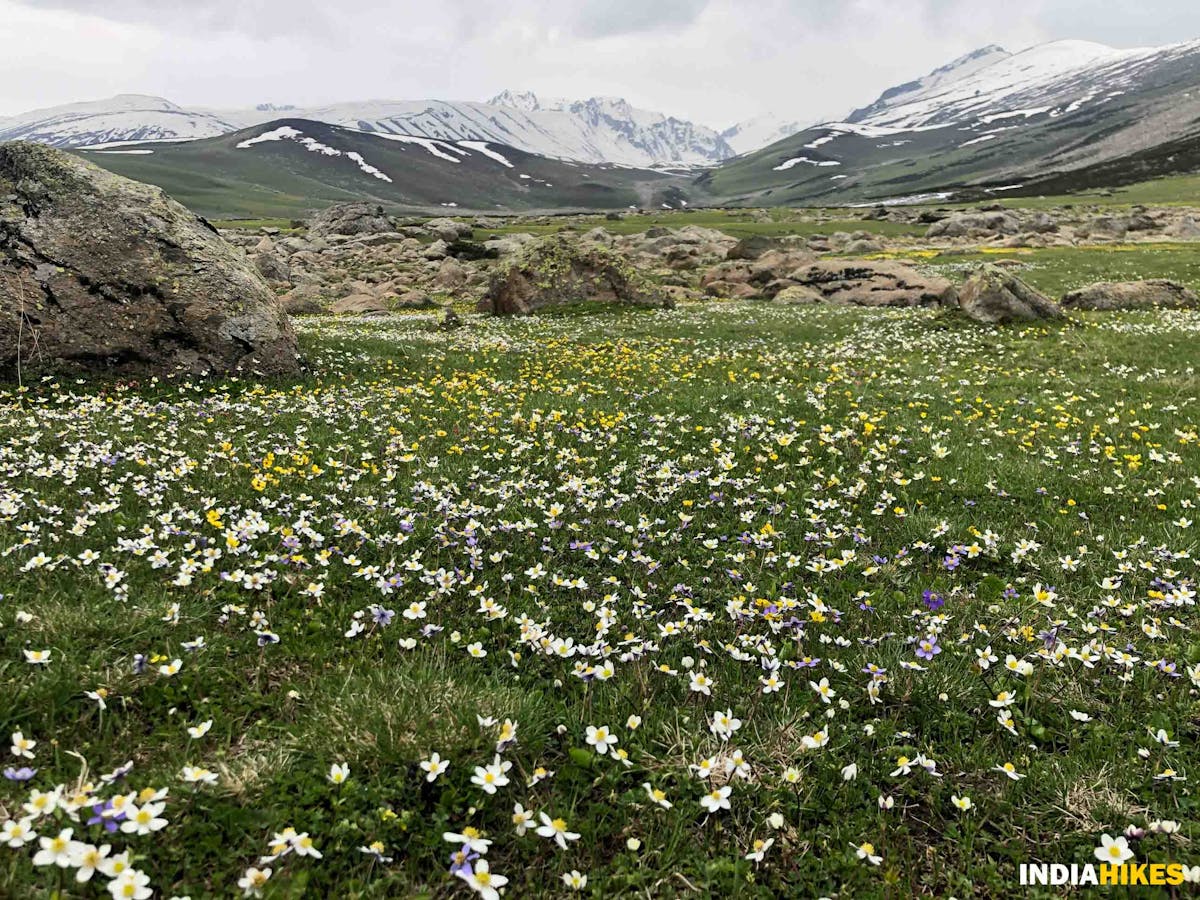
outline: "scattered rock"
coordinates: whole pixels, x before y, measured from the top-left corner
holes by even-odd
[[[282,306],[241,252],[224,241],[213,227],[155,188],[120,177],[72,155],[41,145],[16,142],[0,145],[0,369],[10,373],[43,370],[218,374],[236,372],[288,374],[299,370],[296,338]]]
[[[1030,286],[1011,273],[993,266],[982,266],[958,291],[959,306],[966,315],[977,321],[988,324],[1003,324],[1015,321],[1031,321],[1062,318],[1063,314],[1059,306],[1051,299]]]
[[[454,242],[472,237],[473,232],[472,225],[449,218],[436,218],[426,221],[422,226],[426,231],[449,244]]]
[[[447,244],[447,254],[459,260],[473,261],[498,258],[499,254],[497,249],[488,247],[481,243],[468,240],[456,240]]]
[[[1198,224],[1193,216],[1188,215],[1169,226],[1166,230],[1166,234],[1171,237],[1184,240],[1196,240],[1200,239],[1200,224]]]
[[[816,290],[825,302],[841,303],[868,306],[926,306],[953,305],[957,296],[953,285],[946,279],[936,276],[928,276],[909,266],[890,261],[834,260],[827,259],[815,262],[791,273],[791,279],[801,286]]]
[[[794,305],[820,303],[825,301],[825,296],[818,290],[809,286],[793,285],[785,288],[774,295],[773,302],[783,304]]]
[[[1200,301],[1195,292],[1176,282],[1164,279],[1142,281],[1097,283],[1066,294],[1061,301],[1064,308],[1088,310],[1151,309],[1194,309],[1200,306]]]
[[[516,259],[496,271],[479,306],[481,311],[503,314],[527,315],[543,309],[592,302],[627,306],[668,307],[673,305],[671,300],[655,288],[622,256],[606,248],[576,243],[563,236],[553,235],[531,245]]]
[[[780,248],[779,242],[769,237],[761,235],[752,235],[740,240],[727,251],[726,258],[732,260],[755,260],[769,251]]]
[[[374,294],[362,293],[355,293],[334,302],[331,307],[331,312],[338,314],[350,314],[357,315],[385,313],[389,311],[389,304],[385,299]]]
[[[308,234],[323,237],[374,234],[394,231],[393,222],[379,205],[360,202],[332,205],[320,212],[309,221]]]
[[[276,253],[268,251],[256,253],[253,261],[256,269],[267,281],[279,283],[291,282],[291,270],[286,260]]]
[[[956,213],[932,224],[926,232],[926,237],[963,237],[976,232],[1000,235],[1010,235],[1018,233],[1021,229],[1018,219],[1007,211],[996,210],[988,212],[974,213]]]
[[[291,315],[315,315],[325,312],[321,289],[315,285],[303,285],[295,288],[281,298],[284,309]]]

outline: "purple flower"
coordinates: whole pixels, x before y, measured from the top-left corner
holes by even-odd
[[[391,624],[395,614],[395,610],[387,609],[378,605],[374,605],[370,607],[370,611],[373,621],[377,624],[385,627]]]
[[[944,605],[945,601],[942,596],[928,589],[923,591],[922,597],[924,605],[931,611],[936,611]]]
[[[449,860],[451,864],[450,869],[450,874],[457,875],[462,875],[469,878],[473,873],[471,863],[479,858],[478,854],[471,851],[467,847],[463,847],[450,854]]]
[[[87,826],[102,825],[108,833],[116,833],[119,829],[119,823],[125,819],[125,813],[121,812],[114,815],[108,813],[113,809],[112,800],[101,803],[97,803],[92,805],[93,816],[86,821]]]
[[[934,656],[942,652],[942,648],[938,647],[936,635],[927,635],[926,637],[918,641],[916,656],[926,660],[932,660]]]
[[[6,779],[17,782],[25,782],[31,780],[36,774],[38,770],[28,767],[15,768],[9,767],[4,769],[3,774]]]

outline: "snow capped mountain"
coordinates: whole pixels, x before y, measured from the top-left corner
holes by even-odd
[[[721,136],[738,155],[760,149],[792,135],[804,129],[807,124],[794,120],[787,120],[771,113],[739,122],[721,132]]]
[[[1070,40],[1047,43],[1012,54],[993,44],[963,56],[913,81],[890,88],[870,104],[849,114],[845,121],[820,124],[727,163],[701,180],[717,195],[745,202],[862,201],[965,188],[973,190],[1072,190],[1085,186],[1110,186],[1193,169],[1200,157],[1200,40],[1150,49],[1118,49],[1091,42]]]
[[[1138,67],[1174,54],[1177,48],[1120,50],[1097,43],[1067,40],[1038,45],[1013,55],[996,46],[986,47],[935,71],[922,79],[887,91],[872,105],[852,113],[847,122],[882,128],[902,130],[1005,117],[1048,113],[1060,106],[1091,103],[1103,94],[1106,88],[1128,79]]]
[[[714,130],[656,112],[638,109],[617,98],[593,98],[576,102],[538,98],[535,94],[506,91],[487,103],[432,101],[371,101],[302,109],[264,104],[248,110],[187,110],[160,98],[127,95],[106,100],[38,111],[0,121],[0,140],[27,139],[60,146],[78,147],[125,142],[183,140],[215,136],[275,119],[284,108],[289,116],[383,134],[400,134],[437,140],[473,140],[504,144],[545,156],[591,163],[611,163],[642,167],[690,167],[716,164],[735,153]]]
[[[78,103],[30,112],[0,120],[0,140],[27,140],[59,146],[74,146],[146,141],[186,140],[213,136],[235,130],[235,126],[210,112],[184,109],[162,98],[130,94],[99,101]]]

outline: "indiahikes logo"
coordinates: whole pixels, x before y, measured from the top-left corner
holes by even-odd
[[[1160,864],[1117,863],[1083,864],[1039,864],[1020,864],[1020,883],[1024,886],[1048,885],[1053,886],[1175,886],[1183,884],[1187,879],[1188,867],[1178,863]]]

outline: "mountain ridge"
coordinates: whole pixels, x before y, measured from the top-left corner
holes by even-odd
[[[0,120],[0,141],[25,139],[67,148],[135,142],[204,139],[271,121],[284,112],[295,117],[381,133],[404,134],[435,139],[494,141],[540,155],[596,164],[609,163],[637,166],[703,166],[716,164],[735,154],[715,130],[682,119],[635,107],[620,98],[595,97],[584,100],[543,102],[535,95],[505,91],[488,103],[431,100],[351,102],[304,108],[290,105],[260,104],[255,108],[228,110],[182,107],[165,98],[135,94],[31,111]]]

